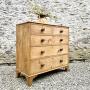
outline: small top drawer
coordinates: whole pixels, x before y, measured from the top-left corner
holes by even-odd
[[[68,30],[69,32],[68,28],[64,27],[53,27],[53,35],[68,35]]]
[[[37,24],[31,24],[31,34],[35,34],[44,35],[52,35],[52,27],[47,25]]]
[[[58,36],[54,35],[56,36],[53,36],[52,42],[53,40],[52,44],[55,45],[68,44],[68,36]]]

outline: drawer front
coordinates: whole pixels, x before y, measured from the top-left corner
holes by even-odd
[[[68,64],[68,55],[61,55],[59,56],[53,57],[52,60],[52,68],[59,67],[60,66],[64,66]]]
[[[68,45],[61,45],[59,46],[53,46],[53,55],[63,54],[67,54],[68,52]]]
[[[52,27],[50,26],[38,24],[31,24],[31,34],[35,34],[46,35],[51,35],[52,33]]]
[[[31,46],[36,46],[47,45],[51,45],[52,43],[52,36],[38,36],[32,35],[31,38]]]
[[[34,74],[42,73],[46,71],[51,70],[55,68],[57,68],[65,66],[68,64],[68,55],[60,55],[62,56],[57,56],[46,58],[34,60],[31,61],[31,68],[30,73],[31,75]]]
[[[52,46],[46,46],[44,47],[31,47],[31,59],[39,58],[52,55],[53,50]]]
[[[68,35],[68,30],[69,32],[68,28],[60,27],[54,27],[53,30],[53,35]]]
[[[43,72],[47,70],[51,69],[52,63],[52,59],[50,58],[43,58],[45,59],[36,60],[32,60],[31,65],[31,74],[33,74]]]
[[[54,37],[50,36],[38,36],[32,35],[31,38],[31,46],[36,46],[49,45],[57,45],[64,44],[68,44],[68,36],[52,36]]]
[[[53,36],[53,40],[52,38],[53,42],[51,43],[55,45],[64,44],[68,44],[68,36]]]
[[[31,59],[34,59],[43,57],[53,55],[66,54],[68,53],[68,45],[61,45],[59,46],[52,46],[38,47],[31,47]]]

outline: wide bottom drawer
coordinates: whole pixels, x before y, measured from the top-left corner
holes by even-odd
[[[32,60],[31,64],[31,68],[30,73],[31,75],[34,74],[45,72],[51,69],[52,69],[62,66],[66,66],[68,63],[68,55],[58,55],[60,56],[56,56],[47,58],[40,59]]]

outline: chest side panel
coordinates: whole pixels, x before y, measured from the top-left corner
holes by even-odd
[[[22,24],[18,25],[17,26],[16,39],[17,37],[16,42],[16,47],[17,59],[16,57],[17,61],[16,59],[17,63],[16,61],[17,67],[17,69],[18,67],[20,71],[26,74],[28,74],[28,72],[29,64],[28,66],[30,59],[30,31],[29,26],[30,26],[27,22],[26,24]]]

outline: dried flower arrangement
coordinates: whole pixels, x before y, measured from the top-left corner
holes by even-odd
[[[46,17],[50,17],[51,15],[51,14],[45,7],[38,4],[34,4],[32,7],[34,13],[38,15],[38,17],[42,18]]]
[[[38,17],[38,18],[40,22],[45,23],[43,22],[47,23],[47,21],[46,17],[48,17],[56,20],[57,18],[57,16],[53,15],[51,9],[50,11],[47,7],[37,3],[33,1],[34,2],[30,2],[31,8],[32,9],[32,13],[33,13],[39,16]]]

